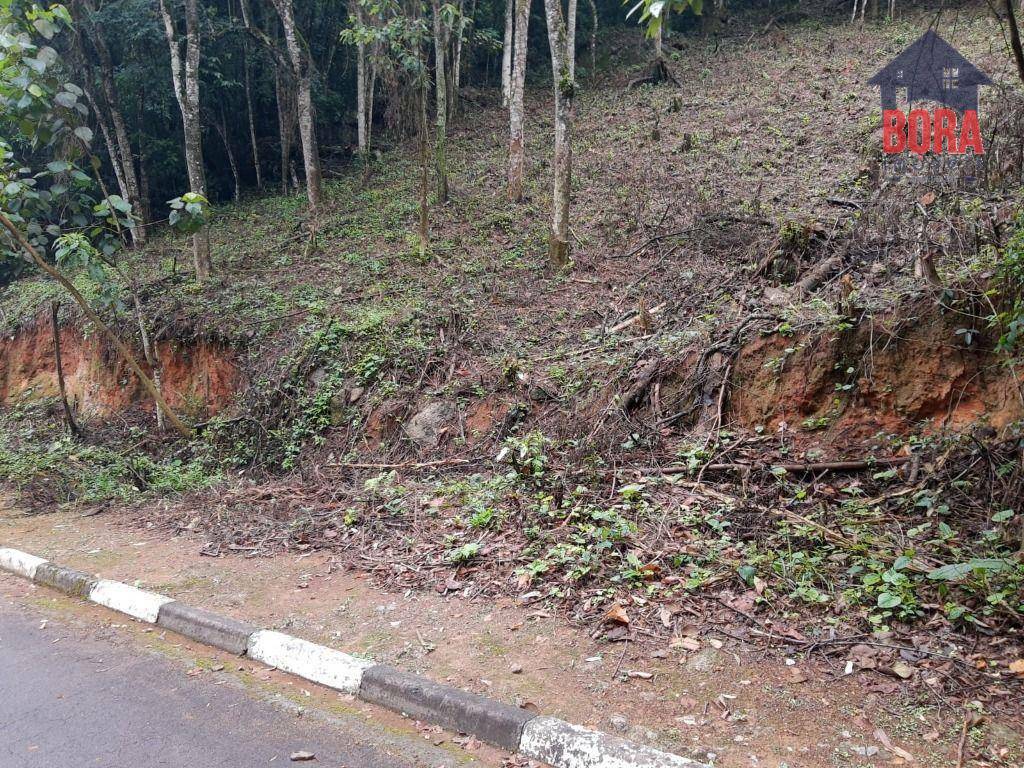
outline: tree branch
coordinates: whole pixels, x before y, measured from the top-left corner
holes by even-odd
[[[111,341],[126,364],[132,369],[154,401],[168,418],[174,428],[184,437],[191,437],[192,431],[172,411],[152,381],[144,372],[129,349],[92,308],[70,280],[43,259],[36,250],[5,214],[0,213],[0,225],[7,229],[13,238],[31,258],[35,265],[45,272],[69,292],[85,314]]]

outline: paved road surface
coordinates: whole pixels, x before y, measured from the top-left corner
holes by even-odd
[[[407,748],[383,731],[379,743],[365,732],[373,726],[295,716],[234,684],[214,685],[217,675],[186,676],[187,667],[129,643],[115,642],[83,627],[50,618],[44,630],[39,629],[44,616],[21,605],[0,599],[0,768],[248,768],[252,766],[299,766],[361,768],[407,768],[453,762],[451,754],[431,755],[432,747],[409,740]],[[300,749],[316,753],[317,762],[292,763],[289,756]]]

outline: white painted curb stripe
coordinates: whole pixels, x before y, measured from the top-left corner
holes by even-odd
[[[363,673],[368,668],[374,666],[374,662],[351,656],[342,652],[274,631],[258,630],[251,635],[248,642],[247,655],[251,658],[282,670],[335,689],[354,694],[358,692]]]
[[[16,549],[8,548],[0,548],[0,569],[10,572],[33,581],[38,567],[48,561]]]
[[[161,605],[172,602],[172,598],[143,590],[120,582],[100,579],[88,595],[91,601],[149,623],[156,623]]]
[[[525,723],[519,751],[526,756],[559,768],[708,768],[705,764],[573,724],[550,717],[539,716]]]
[[[524,724],[518,752],[528,757],[558,768],[710,768],[705,764],[550,717],[537,716]],[[364,672],[376,663],[275,631],[258,630],[249,635],[246,653],[251,658],[281,670],[344,692],[358,694]],[[88,596],[90,601],[149,623],[157,623],[161,606],[174,601],[170,598],[112,580],[98,580]],[[0,548],[0,568],[34,581],[37,569],[49,561],[12,548]]]

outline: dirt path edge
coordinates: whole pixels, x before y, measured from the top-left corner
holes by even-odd
[[[76,597],[83,597],[82,583],[90,584],[85,599],[145,622],[155,624],[199,642],[252,657],[310,681],[353,694],[366,701],[474,736],[501,749],[518,752],[557,768],[710,768],[706,764],[550,717],[546,717],[415,675],[388,668],[366,659],[280,633],[265,630],[183,604],[168,597],[109,580],[101,580],[13,548],[0,548],[0,569]]]

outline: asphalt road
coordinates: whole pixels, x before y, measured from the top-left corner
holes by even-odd
[[[0,600],[0,768],[221,768],[304,765],[355,768],[406,768],[454,763],[450,754],[429,754],[433,746],[419,744],[409,736],[407,748],[382,730],[378,741],[367,725],[295,715],[234,683],[217,685],[214,673],[190,677],[181,663],[70,622],[49,619],[41,630],[42,617],[24,605]],[[291,755],[302,750],[316,754],[316,762],[291,762]]]

